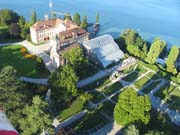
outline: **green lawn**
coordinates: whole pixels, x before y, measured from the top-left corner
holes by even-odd
[[[147,74],[147,75],[150,79],[154,80],[162,78],[163,77],[158,74],[150,72],[150,73]]]
[[[166,95],[166,91],[167,93],[167,94],[171,92],[172,91],[174,87],[170,86],[170,83],[169,82],[167,83],[158,90],[154,95],[155,96],[160,98],[164,100]]]
[[[176,109],[180,110],[180,91],[177,86],[173,86],[168,83],[165,85],[159,90],[155,93],[155,97],[156,96],[160,98],[168,103],[170,108],[173,109],[177,110]]]
[[[97,73],[98,71],[98,70],[89,64],[88,64],[84,65],[83,69],[84,67],[83,71],[79,72],[78,75],[80,80],[84,79]]]
[[[79,112],[82,110],[83,110],[84,104],[83,100],[79,98],[77,98],[72,104],[69,108],[68,106],[68,109],[63,110],[58,117],[59,120],[62,121],[66,119]]]
[[[80,119],[79,119],[70,125],[71,128],[75,131],[80,131],[78,132],[83,131],[92,130],[96,128],[97,127],[103,127],[106,123],[107,125],[108,120],[104,117],[101,115],[99,111],[95,111],[97,112],[92,112],[87,114],[83,117]]]
[[[105,85],[109,83],[110,83],[109,76],[105,76],[107,77],[101,78],[101,79],[94,82],[82,88],[81,89],[85,91],[94,90],[96,88],[101,88]]]
[[[148,83],[149,79],[150,78],[144,77],[134,83],[137,88],[140,89],[147,83]]]
[[[110,99],[117,103],[118,101],[119,94],[117,94]]]
[[[132,72],[132,73],[123,78],[122,79],[129,82],[132,82],[137,79],[140,75],[138,72]]]
[[[167,102],[169,105],[169,106],[171,109],[180,110],[180,90],[177,88],[175,88],[171,93],[168,98],[167,101]]]
[[[90,92],[90,94],[94,97],[90,100],[94,103],[97,103],[106,98],[99,92],[97,91],[93,91],[95,92]]]
[[[147,94],[159,84],[162,82],[160,81],[156,81],[154,82],[153,82],[143,89],[142,92],[146,93]]]
[[[113,102],[107,101],[103,103],[100,109],[101,111],[105,112],[108,116],[113,117],[113,115],[115,104],[111,103]]]
[[[120,82],[117,82],[105,88],[102,92],[103,92],[107,95],[109,96],[115,92],[118,91],[123,87]]]
[[[8,46],[0,47],[0,70],[4,67],[8,65],[10,65],[14,67],[17,71],[17,75],[19,76],[36,77],[38,78],[47,77],[49,76],[49,71],[46,69],[45,69],[41,71],[36,70],[36,62],[37,64],[36,58],[24,58],[23,54],[20,51],[20,49],[24,46],[18,45],[14,45],[12,46]]]

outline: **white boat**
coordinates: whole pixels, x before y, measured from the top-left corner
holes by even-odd
[[[0,109],[0,135],[19,135],[19,133],[18,133],[10,122],[5,113]]]
[[[53,5],[52,4],[52,0],[50,0],[49,5],[49,6],[51,9]]]

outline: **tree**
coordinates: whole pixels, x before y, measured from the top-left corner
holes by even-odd
[[[18,22],[18,25],[20,29],[20,36],[22,39],[26,39],[27,35],[29,32],[30,23],[28,22],[26,22],[25,18],[22,16],[20,16],[20,18]]]
[[[80,15],[77,13],[75,13],[73,17],[73,22],[77,24],[79,27],[81,23],[80,19]]]
[[[49,80],[48,78],[48,83],[52,91],[51,94],[51,98],[58,108],[64,107],[68,105],[70,105],[69,104],[73,97],[77,95],[77,89],[76,87],[78,79],[74,70],[70,65],[66,64],[67,65],[62,66],[50,75]]]
[[[11,23],[9,27],[9,34],[15,37],[18,37],[20,34],[20,30],[19,26],[15,23]]]
[[[166,69],[167,71],[172,73],[175,74],[177,73],[177,69],[176,68],[175,63],[179,55],[179,48],[177,46],[173,46],[170,51],[170,52],[166,61],[166,65],[168,67]]]
[[[39,71],[45,71],[46,68],[44,63],[42,59],[43,58],[37,57],[37,58],[36,62],[37,61],[36,65],[36,69]]]
[[[166,42],[161,40],[162,39],[156,38],[151,45],[150,49],[145,60],[149,63],[152,64],[154,64],[159,56],[160,56],[161,53],[164,49],[166,45]]]
[[[87,62],[87,59],[85,58],[83,50],[79,47],[81,46],[76,46],[78,47],[75,47],[64,53],[63,56],[71,65],[74,65],[72,66],[76,69],[77,68],[79,68],[79,67],[82,63]]]
[[[35,135],[39,134],[43,132],[43,130],[47,130],[47,129],[51,124],[50,116],[46,113],[46,112],[48,105],[45,101],[42,100],[39,96],[35,96],[32,101],[32,105],[26,105],[24,109],[23,110],[23,114],[20,120],[19,119],[20,127],[20,128],[22,131],[21,135]]]
[[[80,27],[84,29],[87,29],[88,23],[87,22],[87,18],[88,17],[84,16],[83,21],[81,23]]]
[[[76,46],[78,47],[75,47],[66,52],[62,55],[69,63],[73,68],[80,79],[82,75],[83,76],[87,70],[83,70],[87,68],[88,64],[88,60],[85,56],[83,50],[79,47],[81,46]]]
[[[65,20],[67,19],[72,20],[70,13],[66,13],[65,17],[64,15],[64,20]]]
[[[31,15],[31,24],[32,24],[36,23],[37,19],[37,15],[35,11],[33,11]]]
[[[149,97],[146,95],[142,96],[138,96],[138,94],[133,89],[129,88],[128,88],[125,90],[119,95],[118,102],[115,107],[114,112],[114,117],[117,124],[121,125],[126,126],[130,124],[132,124],[136,122],[141,122],[145,124],[149,124],[148,123],[150,119],[150,115],[149,112],[151,109],[151,103]]]
[[[0,11],[0,23],[7,25],[10,25],[12,23],[17,23],[17,22],[19,19],[19,15],[15,12],[11,10],[5,9],[1,10]]]
[[[127,46],[126,47],[127,50],[130,54],[143,59],[146,57],[147,50],[147,46],[146,42],[142,39],[138,33],[131,29],[127,29],[129,30],[124,31],[120,37],[117,41],[121,43],[120,46],[121,44],[120,49],[122,45],[123,46]]]
[[[124,134],[122,135],[139,135],[139,130],[137,129],[135,125],[130,125],[124,130]]]
[[[99,22],[99,14],[97,14],[96,17],[96,24],[100,23]]]
[[[28,93],[24,88],[23,90],[23,85],[16,77],[16,71],[13,67],[9,66],[7,66],[3,68],[0,73],[0,106],[4,108],[8,117],[12,123],[15,127],[18,127],[18,122],[17,124],[18,119],[22,117],[22,109],[26,103],[27,103],[30,98],[30,95],[32,94]]]

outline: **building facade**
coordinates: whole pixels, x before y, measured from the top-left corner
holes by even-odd
[[[30,27],[31,38],[32,42],[36,43],[37,44],[45,42],[49,42],[50,46],[51,46],[50,53],[51,62],[53,66],[57,68],[61,65],[65,64],[66,62],[66,60],[61,57],[60,54],[62,52],[66,51],[77,44],[79,45],[83,43],[85,41],[89,40],[90,34],[85,30],[81,28],[68,19],[63,20],[59,19],[52,19],[48,20],[40,21],[36,22],[35,24]]]
[[[60,42],[59,41],[60,46],[68,45],[72,43],[78,42],[82,43],[84,40],[88,40],[89,38],[89,33],[83,29],[82,29],[71,21],[72,20],[67,19],[63,20],[59,19],[51,19],[49,20],[45,20],[36,22],[35,24],[30,27],[31,38],[32,42],[36,43],[37,44],[45,42],[47,42],[55,36],[58,35]]]

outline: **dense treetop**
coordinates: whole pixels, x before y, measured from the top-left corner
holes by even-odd
[[[39,96],[35,96],[32,101],[32,105],[26,105],[24,109],[23,110],[23,114],[19,120],[20,126],[21,131],[22,129],[21,135],[35,135],[40,134],[44,131],[42,130],[46,130],[50,127],[51,123],[50,116],[46,113],[48,106],[48,104],[42,100]]]
[[[176,68],[175,63],[179,55],[179,48],[177,46],[173,46],[171,49],[166,61],[167,71],[170,72],[174,74],[178,73],[177,72]]]
[[[141,122],[145,124],[149,124],[148,123],[150,119],[150,115],[149,112],[151,109],[151,103],[149,98],[147,95],[141,96],[138,95],[137,92],[130,88],[128,88],[125,90],[119,95],[118,102],[115,107],[114,112],[114,117],[117,124],[121,125],[126,126],[133,123],[137,122]]]
[[[67,106],[69,104],[73,97],[77,95],[77,90],[76,86],[77,84],[78,78],[74,70],[71,66],[67,64],[67,65],[62,66],[50,75],[49,79],[48,80],[49,85],[52,91],[51,95],[52,99],[56,105],[56,106],[60,108],[63,107]]]
[[[0,10],[0,22],[1,24],[10,25],[12,23],[16,23],[19,19],[19,15],[15,12],[11,10],[7,9],[2,9],[4,10]]]
[[[163,51],[166,46],[166,42],[160,39],[161,38],[156,38],[152,43],[149,51],[146,58],[146,61],[151,64],[155,64],[157,60],[157,59],[160,55],[162,51]]]

